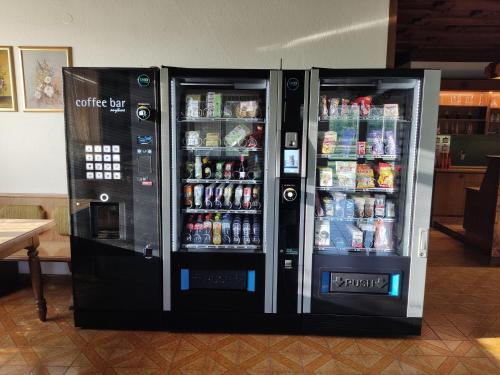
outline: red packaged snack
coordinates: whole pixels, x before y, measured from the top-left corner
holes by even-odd
[[[366,153],[366,142],[364,141],[358,141],[357,144],[357,151],[358,155],[365,155]]]
[[[368,117],[370,110],[372,100],[372,96],[367,96],[363,97],[359,97],[354,100],[353,103],[358,104],[360,107],[360,113],[362,117]]]

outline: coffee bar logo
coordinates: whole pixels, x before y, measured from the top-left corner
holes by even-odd
[[[107,99],[99,99],[95,97],[89,97],[85,99],[76,99],[75,102],[76,107],[81,108],[109,108],[109,111],[113,113],[120,113],[126,111],[125,106],[126,108],[126,100],[117,99],[110,97]]]

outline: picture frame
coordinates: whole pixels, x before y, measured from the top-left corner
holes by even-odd
[[[16,112],[18,110],[17,105],[17,95],[16,88],[15,71],[13,53],[13,46],[0,46],[0,111]]]
[[[72,66],[72,47],[56,47],[24,46],[19,48],[23,93],[23,110],[26,112],[63,112],[64,108],[63,91],[62,68]]]

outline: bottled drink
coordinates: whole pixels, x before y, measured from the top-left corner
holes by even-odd
[[[246,172],[245,168],[244,155],[240,155],[240,164],[238,172],[238,178],[241,179],[245,179],[246,177]]]
[[[245,186],[243,189],[243,197],[242,208],[245,209],[250,209],[251,204],[252,192],[252,187],[250,186]]]
[[[204,198],[205,208],[209,209],[213,207],[214,191],[215,184],[211,184],[205,187],[205,196]]]
[[[202,179],[203,177],[203,167],[202,163],[201,156],[196,156],[195,159],[194,178],[197,179]]]
[[[215,217],[214,221],[212,225],[212,234],[213,244],[215,245],[219,245],[221,244],[222,232],[222,225],[220,215],[218,212],[215,216]]]
[[[251,224],[248,215],[245,215],[242,225],[242,241],[244,245],[249,245],[251,242]]]
[[[208,157],[204,157],[202,161],[203,177],[203,178],[208,179],[210,179],[212,176],[212,167]]]
[[[184,238],[184,243],[188,244],[192,243],[193,239],[193,235],[194,223],[193,224],[194,219],[194,215],[190,215],[187,221],[185,229]]]
[[[222,207],[223,198],[224,188],[224,184],[218,184],[215,189],[214,206],[217,209],[223,208]]]
[[[230,185],[225,186],[223,194],[224,198],[223,206],[227,209],[230,209],[232,206],[231,197],[232,199],[234,185],[232,184],[228,184]]]
[[[194,186],[194,204],[196,208],[201,208],[203,205],[203,203],[204,187],[202,184],[198,184]]]
[[[212,216],[211,214],[207,214],[203,223],[203,243],[206,244],[211,244],[212,242]]]
[[[188,184],[184,186],[184,206],[188,208],[191,208],[193,204],[193,186],[189,184]]]
[[[203,218],[201,214],[197,217],[196,223],[194,223],[193,230],[193,234],[192,236],[194,245],[195,244],[201,244],[202,242],[203,226],[204,228],[203,222]]]
[[[235,207],[233,208],[241,208],[242,202],[243,193],[243,189],[242,185],[238,185],[235,190],[233,206]]]
[[[262,172],[260,163],[258,155],[255,155],[253,173],[253,179],[258,180],[262,179]]]
[[[236,215],[232,223],[232,243],[238,245],[241,243],[241,236],[242,226],[241,219],[239,215]]]
[[[231,219],[231,218],[230,214],[224,214],[222,218],[222,243],[225,244],[231,244],[232,240]]]
[[[255,245],[259,245],[261,242],[261,226],[258,217],[254,216],[253,221],[252,230],[252,234],[251,239],[253,244]]]
[[[252,189],[252,196],[251,207],[255,209],[259,209],[261,206],[260,200],[261,190],[260,186],[255,185]]]

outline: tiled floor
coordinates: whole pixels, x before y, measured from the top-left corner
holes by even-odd
[[[389,374],[500,374],[500,268],[488,267],[486,258],[472,252],[439,232],[432,232],[423,334],[419,337],[384,339],[337,337],[200,334],[175,334],[164,332],[133,332],[99,331],[75,329],[72,323],[72,314],[68,310],[70,287],[68,281],[52,280],[46,284],[49,322],[39,322],[34,311],[31,290],[27,289],[0,298],[0,374],[98,374],[138,375],[147,374]]]

